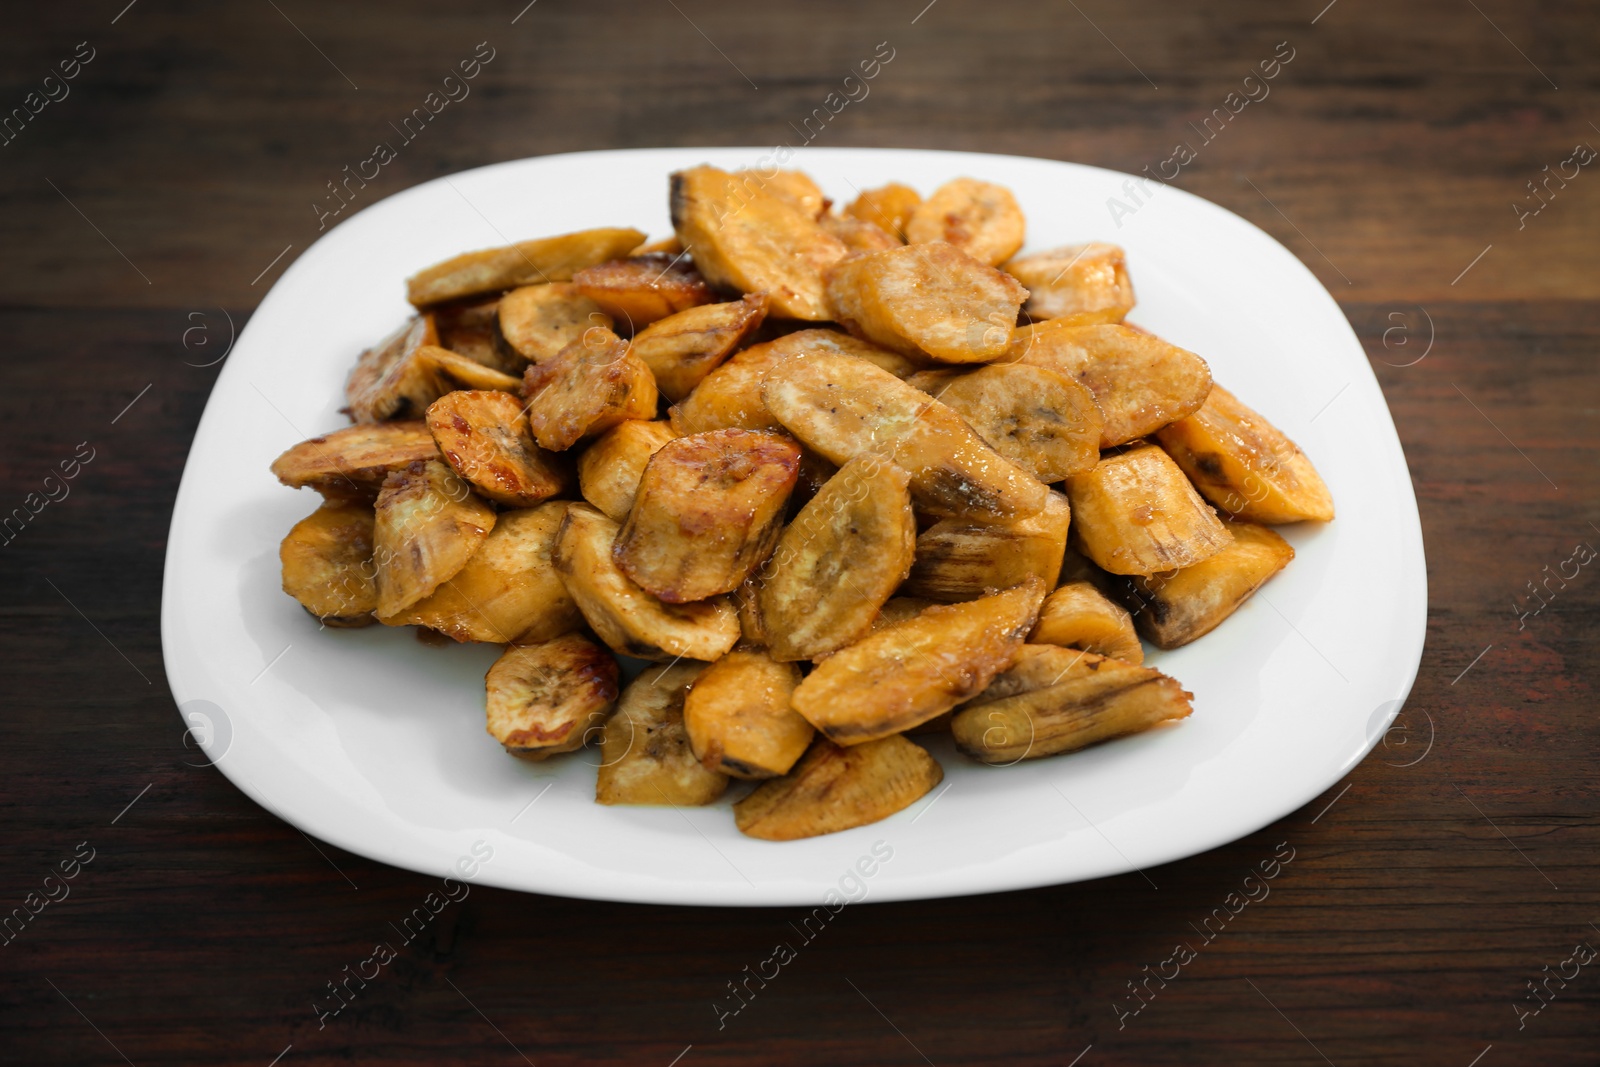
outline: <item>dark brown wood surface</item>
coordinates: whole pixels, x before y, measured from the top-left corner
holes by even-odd
[[[476,1064],[1215,1064],[1574,1065],[1600,1062],[1600,959],[1580,967],[1575,946],[1600,946],[1599,572],[1589,566],[1522,625],[1513,604],[1582,542],[1599,546],[1600,179],[1589,165],[1535,202],[1528,190],[1584,143],[1600,145],[1594,4],[1457,0],[1191,4],[1146,0],[908,0],[896,3],[516,0],[454,4],[100,0],[16,7],[1,38],[0,114],[18,106],[76,51],[94,57],[0,148],[2,511],[18,506],[85,441],[95,457],[1,552],[0,914],[8,914],[76,851],[94,858],[0,953],[0,1062],[23,1064],[471,1063]],[[1427,648],[1402,724],[1364,764],[1300,813],[1220,850],[1137,876],[1005,895],[849,908],[722,1029],[712,1003],[785,937],[799,909],[728,910],[617,906],[475,889],[320,1030],[310,1003],[431,889],[430,881],[311,842],[191,759],[162,671],[158,618],[166,524],[189,442],[218,369],[203,367],[317,230],[311,203],[482,40],[496,51],[468,99],[450,108],[363,193],[366,202],[459,168],[538,154],[606,147],[777,143],[884,40],[896,58],[816,143],[973,149],[1080,161],[1131,171],[1157,163],[1285,40],[1295,57],[1178,182],[1258,223],[1297,252],[1337,296],[1363,340],[1392,407],[1422,506],[1431,599]],[[1265,899],[1246,908],[1134,1016],[1131,990],[1282,841],[1295,851]]]

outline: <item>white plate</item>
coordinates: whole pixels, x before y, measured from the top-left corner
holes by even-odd
[[[441,876],[480,841],[478,882],[566,896],[659,903],[737,905],[818,904],[831,887],[879,900],[937,897],[1069,882],[1147,868],[1225,844],[1294,811],[1341,778],[1373,746],[1413,683],[1425,635],[1426,581],[1419,521],[1405,461],[1383,398],[1359,343],[1331,296],[1284,246],[1234,214],[1175,188],[1160,187],[1117,226],[1107,198],[1133,206],[1122,173],[1038,159],[927,151],[806,149],[794,158],[839,202],[892,179],[927,191],[965,174],[1010,186],[1027,214],[1030,250],[1100,238],[1124,245],[1139,298],[1134,321],[1207,358],[1218,379],[1274,421],[1312,456],[1337,500],[1335,523],[1280,528],[1299,553],[1293,563],[1215,632],[1190,647],[1148,658],[1195,693],[1194,714],[1180,725],[1062,757],[993,770],[965,760],[943,738],[929,745],[946,770],[946,787],[877,825],[781,845],[741,837],[725,802],[703,809],[601,807],[593,802],[594,751],[540,765],[508,758],[484,731],[482,677],[498,646],[422,647],[409,630],[321,631],[279,587],[277,543],[317,499],[279,486],[267,468],[280,451],[307,436],[341,426],[342,385],[356,354],[407,315],[403,282],[409,273],[464,250],[601,225],[632,225],[657,236],[668,232],[667,173],[703,161],[730,168],[760,164],[769,149],[673,149],[584,153],[503,163],[431,181],[379,202],[338,225],[294,262],[263,301],[222,369],[188,459],[171,526],[164,586],[163,643],[172,692],[207,753],[242,790],[307,833],[372,859]],[[871,877],[847,874],[865,856]]]

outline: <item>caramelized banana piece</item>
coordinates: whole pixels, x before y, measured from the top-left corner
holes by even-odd
[[[1051,483],[1093,467],[1098,460],[1103,418],[1091,392],[1078,382],[1036,365],[1018,364],[986,366],[971,372],[927,371],[907,379],[908,383],[925,390],[955,411],[1000,455],[1035,476],[1040,482]]]
[[[417,273],[407,280],[409,302],[417,307],[539,283],[568,282],[578,270],[624,255],[644,240],[644,233],[630,228],[599,228],[553,237],[525,241],[505,247],[461,254]]]
[[[797,665],[775,661],[764,652],[735,650],[708,666],[691,686],[684,705],[684,722],[695,757],[708,769],[741,779],[771,779],[787,772],[804,753],[814,733],[810,724],[789,707],[789,697],[801,676]]]
[[[915,617],[928,607],[934,606],[935,601],[916,597],[896,596],[887,600],[871,624],[867,634],[875,634],[882,630]],[[820,663],[834,653],[822,652],[812,658],[813,664]],[[928,732],[918,726],[907,733]]]
[[[693,307],[712,303],[715,297],[686,254],[651,253],[646,255],[608,261],[578,272],[574,277],[574,284],[581,293],[633,333],[652,323]]]
[[[818,221],[823,229],[839,239],[853,252],[869,253],[899,247],[904,243],[898,237],[872,222],[847,215],[823,214]]]
[[[845,830],[876,822],[911,805],[943,781],[942,767],[923,748],[901,737],[894,736],[844,749],[820,737],[787,776],[765,782],[733,806],[738,830],[750,837],[773,841],[795,840]]]
[[[1214,386],[1204,404],[1195,413],[1158,431],[1156,438],[1205,497],[1232,517],[1268,524],[1333,520],[1335,510],[1328,488],[1302,450],[1265,419],[1220,386]]]
[[[767,373],[760,389],[765,408],[806,445],[840,465],[860,453],[887,457],[910,473],[912,491],[925,511],[935,515],[1004,522],[1039,512],[1048,496],[1044,485],[997,454],[951,409],[866,361],[823,352],[809,352],[781,361]]]
[[[439,395],[457,389],[468,389],[514,391],[520,387],[521,379],[441,347],[425,344],[412,358],[433,373]]]
[[[831,318],[823,293],[822,270],[849,253],[843,242],[822,229],[811,215],[771,190],[754,173],[730,174],[710,166],[700,166],[671,175],[670,209],[675,230],[707,282],[744,293],[763,292],[769,296],[772,317],[823,321]]]
[[[774,658],[783,661],[810,659],[843,647],[868,633],[880,611],[912,565],[916,532],[906,472],[891,462],[869,455],[847,462],[802,509],[782,535],[767,565],[756,573],[757,632],[769,645]]]
[[[928,608],[910,620],[882,630],[828,657],[795,689],[791,705],[829,739],[841,745],[858,744],[905,731],[951,709],[981,692],[997,674],[1011,664],[1037,617],[1045,586],[1034,576],[1021,585],[965,603]]]
[[[1107,456],[1090,471],[1070,477],[1066,484],[1075,518],[1073,525],[1075,543],[1095,564],[1114,574],[1151,574],[1191,566],[1221,551],[1232,541],[1232,535],[1165,452],[1150,443],[1140,442]]]
[[[948,519],[940,520],[917,537],[916,560],[901,591],[909,595],[946,603],[973,599],[995,590],[1011,588],[1036,575],[1046,589],[1055,586],[1066,545],[1071,514],[1066,496],[1051,491],[1046,507],[1030,517],[1006,524],[987,524]]]
[[[445,391],[431,365],[415,357],[422,346],[436,344],[437,337],[430,319],[414,316],[393,333],[362,353],[346,384],[347,409],[353,422],[372,423],[395,418],[419,417],[429,404]]]
[[[540,446],[557,452],[570,448],[583,438],[595,436],[626,420],[654,418],[657,404],[657,388],[648,367],[628,351],[628,344],[608,330],[595,328],[548,361],[528,367],[523,383],[531,434]]]
[[[283,484],[295,488],[311,486],[330,498],[372,499],[390,472],[408,467],[412,462],[440,458],[438,449],[424,421],[416,420],[374,424],[360,424],[309,439],[288,449],[273,462],[271,471]]]
[[[581,339],[585,332],[593,327],[612,328],[613,320],[597,303],[586,296],[572,282],[523,286],[504,295],[498,306],[498,328],[507,345],[525,361],[540,363],[553,358],[566,346]]]
[[[580,490],[583,498],[618,523],[626,521],[635,499],[641,478],[650,459],[659,449],[678,435],[666,421],[628,420],[613,427],[582,452],[577,465]]]
[[[1045,598],[1037,624],[1028,639],[1030,643],[1055,645],[1088,651],[1136,665],[1143,663],[1143,650],[1129,613],[1101,593],[1090,581],[1064,583]]]
[[[624,691],[615,711],[603,726],[596,798],[600,804],[702,806],[716,801],[726,789],[728,777],[704,767],[694,755],[684,723],[684,705],[688,689],[706,666],[700,663],[679,663],[662,668],[647,668]]]
[[[443,461],[419,461],[388,475],[376,501],[373,558],[376,567],[377,615],[391,617],[431,595],[442,583],[458,574],[495,526],[496,514]]]
[[[906,227],[921,202],[920,194],[910,187],[900,183],[891,182],[883,186],[861,192],[845,209],[847,215],[874,224],[889,232],[902,242],[906,240]]]
[[[1228,523],[1234,541],[1205,561],[1176,571],[1129,579],[1131,604],[1137,608],[1135,619],[1141,632],[1161,649],[1177,648],[1207,634],[1237,610],[1256,590],[1294,558],[1294,549],[1270,528],[1248,523]]]
[[[916,208],[905,228],[907,240],[913,243],[946,241],[983,263],[994,266],[1012,258],[1024,242],[1025,222],[1022,212],[1011,192],[1002,186],[969,178],[958,178],[942,186]]]
[[[553,455],[544,452],[532,440],[520,400],[505,391],[461,390],[445,394],[428,408],[426,423],[441,453],[454,471],[490,500],[512,507],[529,507],[558,494],[570,483],[570,477]]]
[[[584,621],[551,562],[556,540],[568,504],[563,501],[550,501],[533,508],[500,512],[492,531],[459,571],[429,596],[396,615],[384,615],[379,620],[389,625],[418,625],[440,632],[460,642],[513,643],[543,642],[578,629]]]
[[[1092,392],[1104,418],[1100,442],[1101,449],[1123,444],[1151,433],[1198,410],[1213,387],[1209,368],[1201,357],[1127,325],[1056,326],[1062,320],[1053,320],[1019,331],[1005,359],[1040,366],[1081,382]]]
[[[1135,304],[1133,288],[1127,272],[1123,248],[1109,243],[1090,243],[1058,248],[1015,258],[1003,264],[1002,268],[1028,289],[1030,296],[1023,310],[1030,318],[1041,320],[1076,315],[1078,322],[1120,323]]]
[[[712,662],[731,649],[741,636],[735,609],[725,597],[681,605],[666,604],[636,585],[614,563],[612,551],[619,526],[588,504],[571,504],[560,532],[553,558],[557,571],[590,627],[613,651],[637,658],[668,661],[681,657]]]
[[[740,182],[755,181],[766,192],[789,203],[806,216],[814,219],[820,217],[827,208],[828,200],[816,182],[803,172],[796,170],[775,170],[771,176],[762,175],[757,169],[744,169],[732,172],[732,177]]]
[[[956,712],[950,727],[957,747],[974,758],[990,764],[1007,765],[1027,759],[1074,751],[1105,740],[1135,733],[1190,715],[1192,696],[1171,678],[1155,670],[1077,650],[1031,645],[1024,647],[1013,670],[999,676],[985,692]]]
[[[296,524],[280,544],[283,589],[309,613],[331,627],[358,627],[370,624],[378,600],[372,559],[374,515],[371,508],[360,504],[324,503],[318,510]]]
[[[651,457],[642,476],[635,502],[617,538],[613,555],[618,566],[632,581],[666,603],[680,604],[734,591],[771,552],[781,530],[785,505],[796,481],[801,451],[792,441],[775,435],[734,429],[687,436],[670,441]]]
[[[1014,278],[978,261],[948,243],[909,244],[841,260],[826,272],[826,292],[833,317],[861,336],[894,351],[951,363],[978,363],[996,359],[1008,351],[1020,308],[1029,294]]]
[[[512,755],[535,760],[581,748],[603,725],[618,695],[618,666],[612,655],[579,634],[567,634],[542,643],[510,646],[486,673],[486,716],[488,733]]]
[[[661,394],[671,401],[681,401],[709,374],[719,366],[764,321],[767,311],[767,297],[759,293],[745,296],[742,300],[694,307],[655,321],[633,338],[631,351],[650,368]]]

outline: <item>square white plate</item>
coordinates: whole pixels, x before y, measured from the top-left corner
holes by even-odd
[[[998,769],[973,764],[942,739],[922,738],[946,769],[946,786],[878,824],[802,842],[764,843],[737,833],[727,800],[704,809],[602,807],[593,802],[595,751],[537,765],[507,757],[484,730],[482,678],[499,646],[423,647],[408,629],[322,630],[279,587],[278,541],[318,500],[278,485],[267,467],[289,444],[344,425],[342,386],[357,354],[405,317],[404,277],[461,251],[601,225],[631,225],[657,236],[668,234],[667,174],[704,161],[732,169],[766,162],[770,149],[673,149],[584,153],[508,162],[437,179],[385,199],[339,224],[298,258],[268,294],[230,353],[200,423],[173,513],[161,621],[168,678],[182,713],[210,757],[247,794],[309,834],[384,863],[442,876],[479,841],[480,883],[567,896],[658,903],[738,905],[815,904],[842,879],[878,843],[879,863],[865,887],[871,900],[910,899],[1006,890],[1099,877],[1179,859],[1241,837],[1302,806],[1344,775],[1372,747],[1409,691],[1422,653],[1427,595],[1420,526],[1407,467],[1388,410],[1362,348],[1330,294],[1290,252],[1250,222],[1181,190],[1160,186],[1117,225],[1107,199],[1129,200],[1126,174],[1040,159],[926,151],[805,148],[794,158],[838,202],[893,179],[927,192],[963,174],[1008,185],[1027,213],[1029,250],[1099,239],[1124,245],[1139,301],[1131,320],[1207,358],[1217,379],[1271,419],[1310,454],[1335,495],[1336,521],[1281,528],[1298,557],[1226,623],[1192,646],[1148,657],[1195,694],[1194,714],[1179,725],[1069,755]]]

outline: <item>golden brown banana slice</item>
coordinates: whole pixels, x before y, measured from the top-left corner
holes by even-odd
[[[570,482],[570,476],[556,457],[540,449],[531,438],[520,400],[507,392],[479,390],[458,390],[446,394],[428,407],[426,423],[443,456],[455,472],[473,485],[483,496],[510,507],[530,507],[561,492]]]
[[[823,295],[822,272],[850,252],[842,241],[823,230],[811,215],[773,191],[755,173],[729,174],[711,166],[700,166],[671,175],[670,209],[674,228],[707,282],[744,293],[765,292],[770,298],[770,314],[775,317],[822,321],[832,318]]]
[[[533,508],[500,512],[492,531],[457,574],[444,581],[434,593],[396,615],[385,615],[379,620],[390,625],[419,625],[442,633],[459,642],[530,643],[546,641],[580,628],[583,620],[553,565],[552,554],[567,505],[565,501],[550,501]]]
[[[762,651],[734,650],[705,669],[694,682],[684,703],[684,721],[694,754],[707,769],[741,779],[773,778],[786,773],[807,749],[814,732],[810,724],[789,706],[789,697],[801,677],[799,668],[792,663],[779,663]]]
[[[1025,219],[1013,195],[1002,186],[969,178],[958,178],[943,185],[915,209],[905,228],[907,240],[913,243],[948,242],[984,264],[995,266],[1011,258],[1022,246],[1025,234]]]
[[[634,502],[642,475],[652,455],[677,435],[667,421],[627,420],[607,431],[581,453],[577,465],[580,490],[582,497],[618,523],[625,522]]]
[[[838,261],[825,274],[827,300],[835,318],[860,336],[894,351],[951,363],[981,363],[1006,354],[1027,291],[1012,277],[943,242],[903,245]]]
[[[786,502],[797,478],[801,450],[790,439],[770,434],[734,429],[687,436],[670,441],[651,457],[641,479],[635,502],[616,540],[614,558],[621,571],[641,587],[666,603],[681,604],[731,592],[769,555],[781,531]]]
[[[1294,558],[1294,549],[1271,529],[1250,523],[1227,523],[1234,540],[1215,555],[1195,565],[1173,572],[1130,578],[1130,603],[1137,608],[1135,619],[1141,632],[1161,649],[1177,648],[1205,635],[1236,611],[1256,590]]]
[[[389,474],[376,500],[373,559],[376,567],[377,613],[380,617],[394,616],[432,594],[442,584],[461,570],[495,526],[496,514],[441,460],[419,461]]]
[[[656,321],[697,306],[712,303],[716,298],[686,254],[651,253],[646,255],[608,261],[578,272],[573,282],[581,293],[618,322],[631,334]]]
[[[433,372],[439,394],[458,389],[514,391],[519,388],[522,379],[438,346],[424,345],[413,357],[419,364]]]
[[[940,520],[917,537],[916,559],[901,592],[939,602],[967,601],[996,590],[1010,588],[1035,575],[1047,589],[1055,586],[1067,541],[1071,512],[1066,496],[1051,491],[1046,507],[1036,514],[1011,523],[988,524],[948,519]]]
[[[706,666],[701,663],[679,663],[662,668],[647,668],[623,692],[616,709],[603,728],[595,799],[602,804],[701,806],[715,802],[727,788],[727,777],[702,765],[693,752],[685,726],[683,708],[688,689]]]
[[[1333,520],[1334,506],[1328,488],[1301,449],[1264,418],[1220,386],[1214,386],[1204,404],[1195,413],[1156,432],[1158,440],[1207,499],[1233,517],[1268,524]]]
[[[758,293],[746,295],[742,300],[704,305],[683,310],[653,322],[633,338],[631,351],[650,368],[662,395],[674,402],[683,399],[710,373],[718,367],[764,321],[767,311],[767,296]]]
[[[558,452],[629,419],[652,419],[657,411],[657,388],[648,367],[628,351],[628,344],[608,330],[595,328],[545,362],[528,367],[523,385],[531,433],[540,446]]]
[[[818,220],[821,227],[844,243],[852,252],[869,253],[900,247],[904,242],[877,224],[848,215],[823,214]]]
[[[1042,582],[1032,576],[1020,586],[964,603],[927,608],[910,620],[879,631],[827,658],[795,689],[791,706],[836,744],[854,745],[899,733],[939,715],[981,692],[997,673],[1009,667],[1034,623],[1045,591]]]
[[[407,281],[409,302],[417,307],[534,284],[570,281],[577,270],[627,254],[644,240],[646,234],[630,228],[598,228],[553,237],[530,240],[499,248],[461,254],[415,274]]]
[[[1103,418],[1091,392],[1080,383],[1039,366],[1020,363],[988,366],[969,372],[930,371],[906,380],[949,406],[1003,457],[1035,476],[1041,482],[1052,483],[1093,467],[1098,460]]]
[[[522,360],[538,363],[551,359],[568,345],[581,339],[585,332],[594,327],[611,328],[614,321],[597,303],[586,297],[574,283],[553,283],[525,286],[511,291],[501,298],[498,307],[498,329],[505,342]]]
[[[641,659],[670,660],[681,657],[710,662],[729,651],[741,636],[735,609],[725,597],[679,605],[664,603],[632,582],[614,562],[612,551],[619,526],[589,504],[570,504],[553,558],[558,573],[591,628],[614,651]]]
[[[913,492],[924,510],[937,516],[1006,521],[1037,513],[1047,501],[1046,486],[993,451],[953,410],[866,361],[825,352],[807,352],[784,359],[767,372],[760,389],[765,408],[806,445],[839,465],[860,454],[885,456],[909,472]]]
[[[1023,310],[1029,317],[1039,320],[1075,315],[1078,322],[1120,323],[1135,304],[1133,288],[1127,272],[1123,248],[1112,244],[1096,243],[1062,247],[1015,258],[1003,264],[1002,268],[1028,289],[1030,296]]]
[[[479,364],[506,373],[519,373],[526,360],[505,351],[499,332],[498,319],[501,298],[497,295],[478,297],[432,306],[423,315],[431,321],[437,345]]]
[[[318,510],[296,524],[280,544],[283,591],[297,600],[307,612],[331,627],[356,627],[369,625],[378,600],[372,559],[374,515],[370,507],[357,503],[324,503]]]
[[[882,186],[861,192],[845,209],[847,215],[877,225],[903,242],[906,238],[906,227],[922,200],[917,191],[901,183],[892,182]]]
[[[542,643],[510,646],[486,674],[486,725],[489,733],[512,755],[537,760],[583,747],[592,736],[598,735],[618,695],[618,666],[611,654],[579,634],[568,634]]]
[[[1213,386],[1209,368],[1201,357],[1127,325],[1057,325],[1064,320],[1050,320],[1019,331],[1005,359],[1038,365],[1080,382],[1092,392],[1104,419],[1099,447],[1104,449],[1132,441],[1199,410]]]
[[[1129,613],[1104,595],[1088,580],[1064,583],[1045,598],[1037,624],[1028,639],[1030,643],[1055,645],[1088,651],[1136,665],[1143,663],[1143,650]]]
[[[418,420],[373,424],[360,424],[308,439],[286,450],[273,463],[270,470],[285,485],[295,488],[311,486],[330,498],[373,499],[389,473],[419,461],[439,458],[439,451],[424,421]]]
[[[425,317],[413,316],[396,331],[362,353],[347,380],[346,389],[347,409],[353,422],[372,423],[395,418],[419,418],[428,405],[444,391],[431,364],[416,357],[419,348],[436,343],[437,337],[432,322]]]
[[[800,511],[782,535],[768,563],[756,573],[755,601],[759,606],[758,635],[763,635],[775,659],[783,661],[810,659],[843,647],[868,633],[880,611],[912,566],[916,532],[906,472],[891,462],[869,455],[847,462]]]
[[[935,605],[936,601],[915,597],[898,596],[889,598],[874,618],[866,634],[874,634],[882,630],[915,617],[927,608]],[[834,653],[824,651],[813,658],[813,664],[820,663]],[[919,727],[907,732],[918,733],[925,732]],[[765,644],[767,638],[761,637],[760,643]]]
[[[1191,566],[1223,550],[1232,540],[1231,534],[1166,453],[1150,443],[1140,442],[1106,456],[1092,470],[1068,478],[1066,484],[1074,516],[1073,529],[1076,546],[1097,565],[1114,574],[1151,574]]]
[[[795,840],[845,830],[876,822],[910,806],[943,781],[943,769],[926,750],[902,737],[893,736],[843,749],[824,738],[818,738],[789,774],[763,783],[733,806],[738,829],[748,836],[771,841]]]
[[[819,218],[828,206],[827,198],[815,181],[802,171],[794,170],[776,170],[770,175],[762,175],[758,169],[743,169],[732,172],[731,176],[739,182],[752,181],[757,183],[764,191],[789,203],[809,218]]]
[[[990,688],[955,714],[950,727],[957,747],[977,760],[1000,765],[1067,752],[1116,737],[1137,733],[1190,714],[1192,697],[1179,683],[1158,671],[1070,648],[1025,645],[1014,669],[996,678]]]

